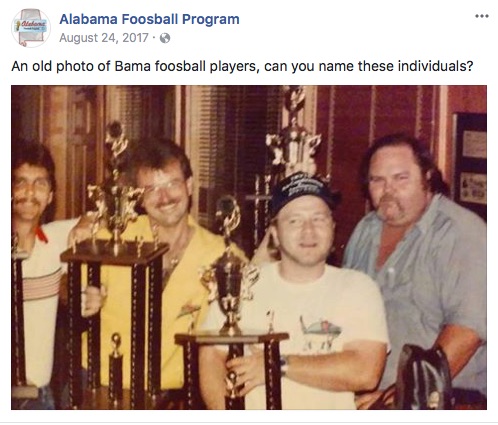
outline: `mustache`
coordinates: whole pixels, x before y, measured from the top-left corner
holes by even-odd
[[[397,198],[389,194],[385,194],[380,198],[379,203],[390,202],[398,203],[398,202]]]
[[[14,198],[12,199],[12,203],[15,205],[21,204],[22,203],[31,202],[34,204],[39,206],[40,204],[40,203],[37,199],[32,197],[22,196],[23,197]]]

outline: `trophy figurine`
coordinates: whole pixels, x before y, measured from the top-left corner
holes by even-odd
[[[201,281],[210,290],[209,301],[217,299],[221,312],[226,316],[226,320],[219,332],[222,335],[234,336],[242,333],[238,325],[240,304],[241,300],[248,300],[252,299],[251,287],[256,281],[258,277],[258,272],[256,267],[247,264],[240,258],[234,254],[231,248],[231,233],[239,226],[241,217],[240,208],[234,198],[229,195],[218,199],[216,217],[222,228],[226,247],[224,253],[208,268],[202,271]]]
[[[102,187],[97,185],[88,185],[87,189],[89,197],[95,204],[97,209],[95,218],[96,222],[103,220],[111,233],[111,251],[115,257],[125,249],[121,236],[125,229],[129,221],[134,221],[137,217],[135,210],[135,206],[143,194],[143,189],[135,188],[122,183],[121,180],[122,155],[128,147],[128,140],[123,134],[121,126],[119,122],[113,122],[108,127],[108,133],[105,143],[111,150],[110,167],[111,177]]]

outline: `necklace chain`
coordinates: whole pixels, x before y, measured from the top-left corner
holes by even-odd
[[[179,239],[181,241],[175,249],[170,246],[170,250],[163,256],[163,274],[165,277],[168,273],[170,275],[179,263],[190,241],[193,232],[193,228],[189,225],[186,232],[183,232]],[[158,225],[154,224],[153,229],[154,239],[159,239]]]

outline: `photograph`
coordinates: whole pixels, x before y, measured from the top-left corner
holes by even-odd
[[[356,410],[487,409],[487,85],[23,85],[11,84],[11,410]]]

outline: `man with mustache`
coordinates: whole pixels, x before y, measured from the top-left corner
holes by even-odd
[[[144,242],[151,242],[156,238],[162,243],[169,244],[170,248],[163,258],[164,288],[162,296],[161,375],[161,388],[165,390],[164,403],[179,401],[182,397],[183,375],[183,357],[182,348],[174,343],[174,335],[195,329],[205,316],[208,300],[208,292],[199,279],[201,268],[210,266],[225,250],[224,238],[212,233],[199,225],[189,213],[191,196],[193,192],[193,176],[190,162],[182,148],[169,140],[145,140],[135,145],[130,152],[127,174],[133,185],[144,189],[142,206],[146,213],[128,225],[122,236],[125,241],[143,238]],[[129,267],[105,266],[102,270],[102,284],[107,288],[107,299],[101,311],[101,335],[102,339],[101,374],[103,384],[107,385],[109,367],[108,362],[111,337],[114,332],[120,333],[122,340],[120,351],[124,356],[123,368],[124,388],[130,388],[130,310],[131,300]],[[109,232],[104,229],[99,236],[110,237]],[[236,254],[245,257],[243,252],[235,247]]]
[[[12,141],[12,231],[17,241],[18,250],[26,252],[29,257],[22,262],[24,325],[26,372],[28,383],[37,387],[39,395],[37,399],[12,399],[12,409],[55,409],[55,404],[49,384],[51,380],[54,356],[55,327],[61,280],[65,269],[60,260],[60,254],[67,249],[69,233],[79,219],[49,222],[52,218],[54,210],[54,197],[56,186],[54,162],[47,148],[40,143]],[[86,316],[96,313],[102,301],[99,292],[93,288],[89,288],[86,293],[86,300],[82,314]],[[79,238],[83,237],[83,228],[78,233]]]
[[[428,149],[418,140],[401,134],[384,137],[375,141],[368,150],[363,161],[361,174],[365,192],[375,210],[366,215],[357,226],[350,239],[345,252],[344,266],[366,272],[375,280],[381,289],[385,304],[391,345],[391,349],[379,390],[385,389],[395,382],[400,352],[405,343],[415,344],[427,349],[438,344],[446,354],[458,402],[485,405],[487,389],[486,378],[486,224],[476,215],[453,202],[445,196],[447,189]],[[358,408],[367,408],[380,396],[381,390],[357,397]]]

